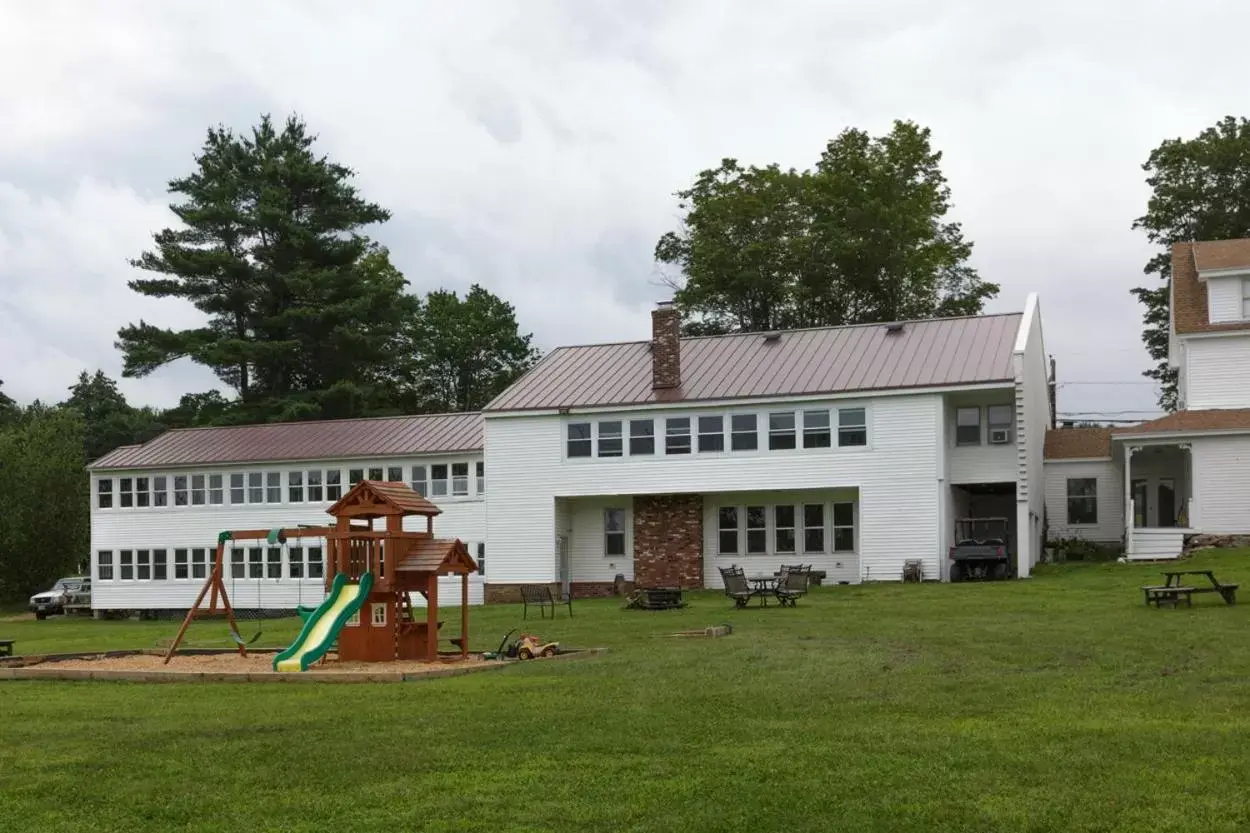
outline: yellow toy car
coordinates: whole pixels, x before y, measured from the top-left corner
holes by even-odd
[[[558,654],[559,642],[550,642],[544,643],[538,636],[527,634],[523,634],[515,644],[515,656],[520,659],[531,659],[535,657],[550,657]]]

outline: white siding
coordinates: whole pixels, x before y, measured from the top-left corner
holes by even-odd
[[[1185,532],[1174,529],[1135,529],[1133,536],[1133,550],[1125,556],[1130,560],[1163,560],[1179,558],[1183,547]]]
[[[628,581],[633,581],[633,538],[632,534],[633,514],[633,500],[631,496],[621,496],[586,498],[567,501],[570,507],[571,526],[570,547],[572,582],[610,582],[620,573]],[[606,557],[604,511],[608,508],[621,508],[625,510],[625,522],[626,556]]]
[[[1210,324],[1225,323],[1242,321],[1242,285],[1243,278],[1239,276],[1207,278],[1208,305]]]
[[[1237,335],[1186,339],[1186,361],[1187,367],[1186,390],[1186,406],[1191,409],[1236,408],[1250,408],[1250,333]]]
[[[1191,521],[1191,526],[1204,533],[1217,534],[1250,534],[1250,436],[1217,436],[1192,439],[1194,488],[1193,493],[1196,515]]]
[[[495,557],[489,572],[492,582],[549,581],[555,579],[551,551],[555,497],[566,497],[771,490],[858,489],[860,496],[860,557],[862,578],[899,579],[904,559],[923,558],[927,575],[938,575],[940,522],[938,504],[937,430],[941,396],[927,395],[881,397],[867,402],[869,446],[861,448],[806,449],[638,458],[566,459],[564,453],[564,418],[554,414],[527,416],[488,416],[485,423],[486,453],[490,460],[491,481],[487,511],[488,535]],[[817,407],[812,402],[794,407]]]
[[[1121,542],[1124,529],[1124,485],[1122,469],[1111,461],[1050,461],[1045,462],[1045,507],[1049,539],[1080,538],[1092,541],[1116,543]],[[1097,525],[1069,525],[1067,509],[1067,479],[1072,478],[1092,478],[1097,480]]]
[[[1040,557],[1042,522],[1045,506],[1045,469],[1043,457],[1045,433],[1051,427],[1047,360],[1043,338],[1040,306],[1036,294],[1030,294],[1014,359],[1016,378],[1017,434],[1016,440],[1017,462],[1017,542],[1019,547],[1017,574],[1025,578]]]
[[[990,405],[1005,405],[1014,410],[1014,389],[1009,387],[999,390],[981,391],[947,395],[945,411],[945,443],[949,482],[954,485],[969,484],[1014,482],[1017,477],[1016,443],[989,444],[988,409]],[[965,407],[978,407],[980,416],[980,442],[976,445],[958,445],[956,441],[957,424],[956,419],[957,410]],[[1014,420],[1011,427],[1014,440],[1016,431]]]
[[[290,470],[343,467],[344,472],[352,468],[403,466],[408,478],[413,464],[429,465],[429,461],[404,459],[349,462],[252,465],[246,470],[283,471],[283,503],[147,507],[99,509],[93,500],[91,519],[93,607],[101,609],[188,609],[205,582],[197,578],[174,579],[174,549],[206,548],[215,553],[218,534],[224,530],[288,528],[303,525],[328,526],[335,521],[326,511],[333,501],[290,503],[286,473]],[[231,578],[227,545],[225,585],[235,608],[292,608],[299,604],[318,604],[324,597],[323,579],[290,579],[284,549],[281,579],[237,579]],[[485,541],[485,502],[478,497],[432,499],[444,512],[433,520],[436,536],[461,539],[476,558],[477,543]],[[124,550],[167,549],[168,579],[164,581],[120,580],[118,567],[120,551]],[[105,472],[92,475],[93,497],[100,477],[112,478],[116,490],[118,477],[183,474],[179,471],[164,469],[152,472]],[[97,553],[102,549],[112,552],[115,579],[102,581],[98,577]],[[439,586],[445,604],[460,603],[459,578],[446,578]],[[236,467],[202,467],[185,473],[225,473],[228,502],[229,472],[241,470]],[[471,576],[470,603],[482,603],[481,576]],[[324,540],[310,538],[288,541],[288,546],[323,546]],[[424,530],[425,518],[406,518],[405,528],[413,531]],[[472,463],[482,457],[456,457],[457,461],[469,459],[472,482]],[[240,541],[240,549],[267,544]],[[412,598],[415,605],[425,604],[419,593]]]

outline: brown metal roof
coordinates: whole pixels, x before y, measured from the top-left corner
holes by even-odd
[[[1051,429],[1046,432],[1044,443],[1044,459],[1052,460],[1111,457],[1111,429],[1107,427],[1083,427]]]
[[[1173,326],[1177,334],[1250,330],[1250,322],[1231,322],[1210,324],[1207,288],[1199,279],[1198,269],[1206,270],[1250,267],[1250,239],[1174,243],[1171,250],[1172,312]]]
[[[90,464],[90,469],[126,469],[271,461],[338,459],[362,457],[384,457],[474,451],[482,449],[482,419],[479,413],[448,414],[286,423],[172,430],[142,445],[120,447]]]
[[[1155,420],[1134,425],[1114,428],[1112,432],[1116,438],[1161,433],[1183,433],[1207,431],[1229,431],[1250,430],[1250,409],[1211,409],[1209,410],[1188,410],[1178,411]]]
[[[682,386],[671,390],[653,390],[650,341],[557,348],[546,356],[539,364],[488,405],[486,411],[504,411],[643,404],[818,394],[1011,381],[1013,377],[1012,354],[1022,313],[1003,314],[904,322],[902,332],[888,333],[884,324],[782,331],[775,341],[766,341],[763,332],[680,339]]]

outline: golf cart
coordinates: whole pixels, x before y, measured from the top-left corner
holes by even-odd
[[[990,518],[964,518],[955,520],[955,544],[950,548],[949,557],[951,561],[950,578],[951,582],[977,580],[1005,580],[1014,574],[1011,555],[1009,522],[1006,517]]]

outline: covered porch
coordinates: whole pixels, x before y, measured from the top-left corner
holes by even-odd
[[[1189,525],[1194,514],[1193,487],[1193,465],[1189,444],[1172,440],[1127,439],[1116,443],[1117,456],[1122,457],[1125,516],[1125,555],[1130,560],[1164,560],[1180,558],[1186,537],[1194,531]]]

